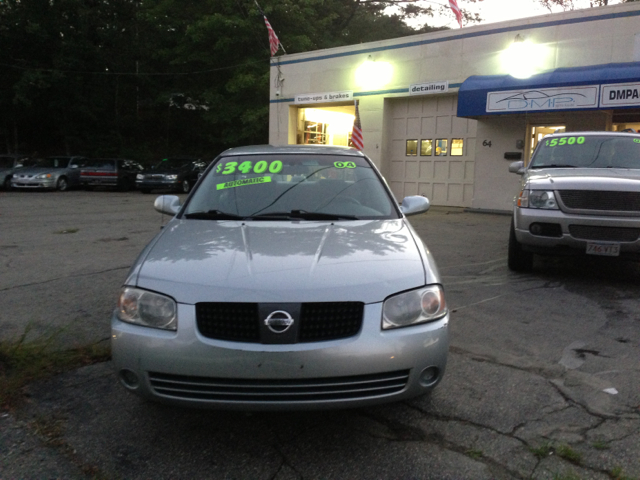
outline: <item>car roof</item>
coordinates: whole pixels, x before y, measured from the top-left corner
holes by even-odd
[[[565,132],[550,134],[545,136],[544,138],[552,137],[573,136],[623,136],[638,137],[638,133],[626,132],[602,131],[575,131],[570,132]]]
[[[302,154],[359,156],[364,157],[363,153],[353,148],[342,146],[316,145],[252,145],[232,148],[225,151],[220,154],[221,156],[267,154]]]

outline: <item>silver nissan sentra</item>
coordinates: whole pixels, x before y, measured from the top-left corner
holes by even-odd
[[[119,378],[125,388],[149,399],[186,406],[252,410],[338,408],[371,405],[411,398],[429,392],[442,378],[447,360],[449,315],[439,274],[431,254],[405,217],[426,212],[430,203],[423,196],[408,196],[398,205],[377,169],[366,155],[348,147],[297,146],[248,146],[227,150],[214,160],[182,206],[176,196],[158,196],[154,208],[174,216],[142,252],[125,279],[112,320],[112,354]]]

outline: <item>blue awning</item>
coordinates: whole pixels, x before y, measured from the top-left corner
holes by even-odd
[[[508,75],[471,76],[462,83],[458,95],[458,117],[472,117],[512,113],[587,110],[622,108],[640,108],[640,61],[629,63],[615,63],[582,67],[560,68],[525,79],[518,79]],[[615,91],[608,85],[630,83],[629,89]]]

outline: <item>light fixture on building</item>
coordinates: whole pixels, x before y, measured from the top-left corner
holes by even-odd
[[[365,90],[374,90],[383,87],[391,82],[393,75],[393,67],[390,63],[383,61],[375,61],[372,55],[368,55],[367,60],[356,69],[355,76],[356,85]]]
[[[517,34],[509,47],[502,52],[502,62],[507,73],[515,78],[526,79],[539,72],[544,64],[545,58],[545,50],[543,46],[535,44],[528,39],[523,35]]]

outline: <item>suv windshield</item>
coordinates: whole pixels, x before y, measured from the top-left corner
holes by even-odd
[[[188,165],[194,160],[186,158],[168,158],[161,161],[154,166],[154,169],[178,169]]]
[[[112,159],[92,159],[85,163],[84,167],[89,168],[97,169],[115,171],[115,165],[116,161]]]
[[[543,168],[565,167],[576,168],[623,168],[640,169],[640,136],[635,137],[631,135],[569,135],[543,139],[536,150],[530,164],[530,169]]]
[[[223,219],[227,218],[262,219],[307,219],[358,218],[399,218],[393,202],[375,171],[364,158],[358,157],[327,155],[250,155],[221,157],[193,195],[185,211],[186,218],[202,218]]]

